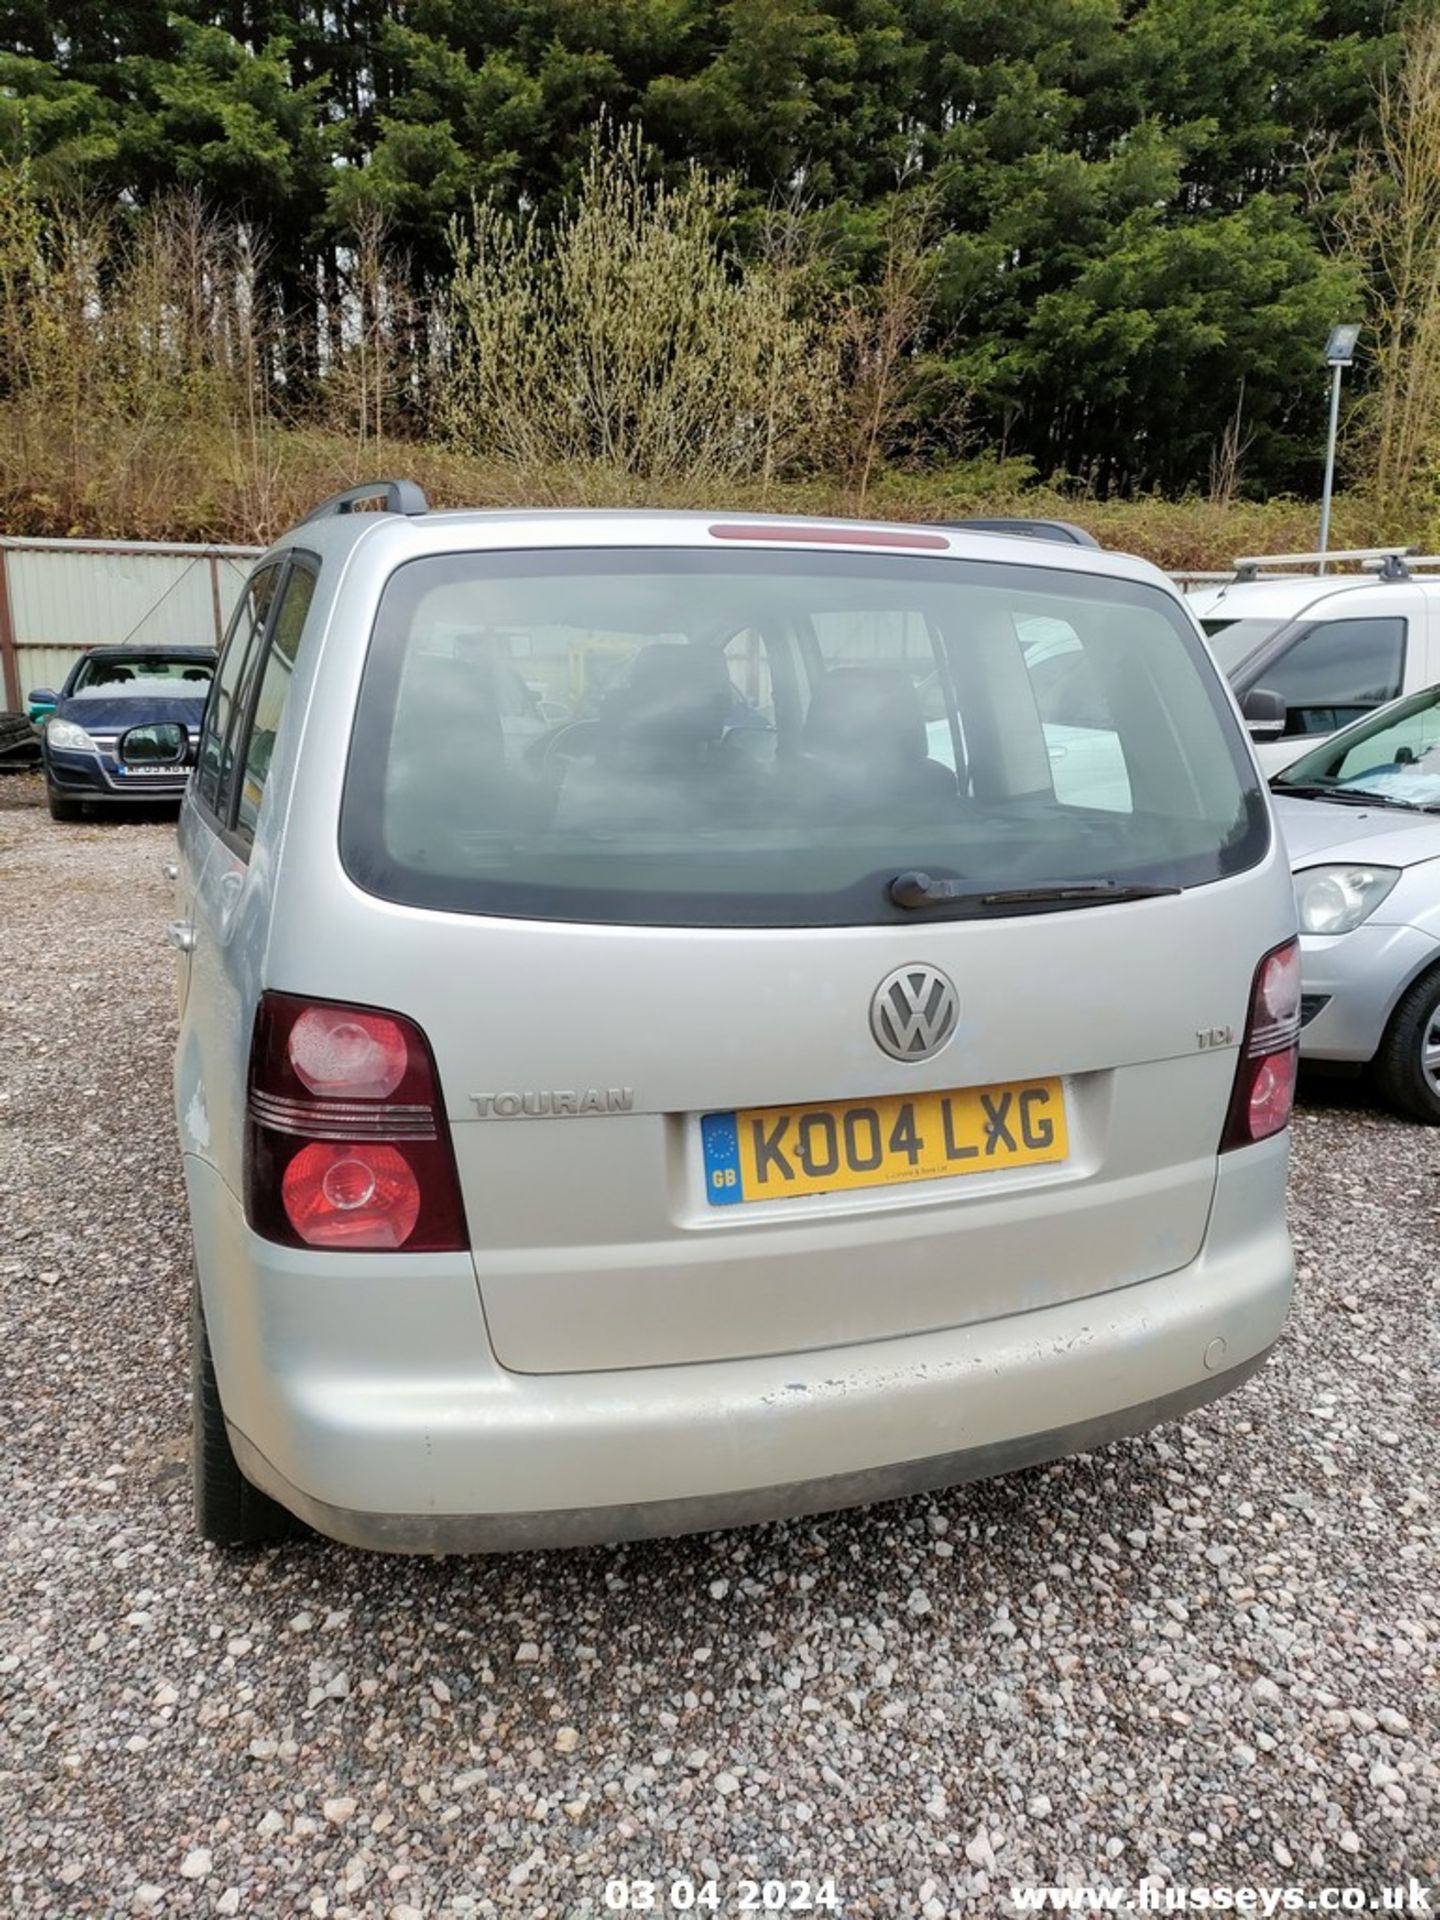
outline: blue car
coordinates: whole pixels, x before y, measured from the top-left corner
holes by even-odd
[[[74,666],[58,694],[41,688],[30,693],[31,711],[51,709],[42,734],[43,759],[50,815],[59,821],[77,820],[87,805],[177,804],[188,782],[216,658],[213,647],[92,647]]]

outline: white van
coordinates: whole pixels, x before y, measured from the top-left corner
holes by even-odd
[[[396,482],[329,501],[259,562],[225,644],[180,825],[178,1120],[195,1242],[196,1494],[201,1530],[216,1541],[264,1539],[292,1516],[359,1546],[432,1552],[570,1543],[710,1527],[890,1496],[1044,1461],[1174,1417],[1248,1378],[1281,1333],[1293,1275],[1283,1207],[1300,996],[1291,874],[1233,704],[1174,588],[1148,563],[1091,549],[931,528],[657,513],[429,513],[417,488]]]
[[[1402,549],[1366,549],[1331,554],[1254,557],[1236,562],[1236,579],[1189,594],[1189,600],[1240,703],[1264,772],[1277,772],[1339,730],[1395,698],[1440,682],[1440,582],[1434,557],[1417,557]],[[1315,572],[1322,560],[1328,565],[1360,565],[1366,572]]]

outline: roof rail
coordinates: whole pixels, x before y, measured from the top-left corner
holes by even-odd
[[[325,500],[304,517],[300,524],[307,524],[330,516],[353,513],[361,503],[383,498],[383,511],[414,517],[429,513],[429,504],[423,489],[413,481],[392,479],[364,483],[338,493]]]
[[[958,530],[987,531],[1095,548],[1101,543],[1086,530],[1071,522],[1054,519],[1013,516],[971,517],[942,523]]]
[[[1254,581],[1261,570],[1276,568],[1286,569],[1315,567],[1321,574],[1327,564],[1335,562],[1377,562],[1381,578],[1404,578],[1406,573],[1405,560],[1413,551],[1411,547],[1393,546],[1367,549],[1333,550],[1317,552],[1237,557],[1234,562],[1236,581]]]

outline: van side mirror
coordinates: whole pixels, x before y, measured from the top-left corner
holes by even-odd
[[[1266,688],[1256,687],[1247,692],[1241,702],[1241,712],[1252,740],[1263,741],[1279,738],[1284,732],[1287,715],[1286,701],[1280,693]]]

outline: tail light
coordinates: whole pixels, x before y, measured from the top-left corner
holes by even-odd
[[[246,1215],[254,1231],[283,1244],[347,1250],[454,1251],[468,1244],[456,1170],[433,1058],[422,1030],[400,1015],[266,992],[257,1013],[250,1060],[245,1163]]]
[[[1283,1130],[1291,1116],[1298,1069],[1298,1039],[1301,1021],[1301,968],[1299,943],[1293,940],[1265,955],[1256,971],[1244,1039],[1220,1152],[1252,1144]]]

